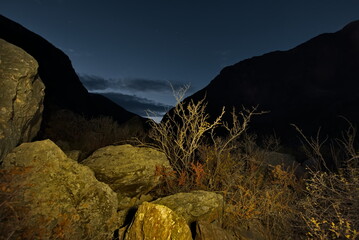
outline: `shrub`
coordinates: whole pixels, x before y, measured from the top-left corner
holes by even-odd
[[[174,92],[177,103],[172,113],[167,115],[163,121],[159,124],[150,121],[151,129],[148,136],[154,141],[151,146],[165,153],[176,172],[180,172],[184,169],[187,173],[191,172],[191,163],[195,163],[195,157],[196,151],[203,142],[205,133],[221,124],[221,119],[224,113],[224,108],[218,118],[212,123],[208,123],[209,115],[205,113],[206,105],[203,99],[196,103],[192,100],[186,106],[182,101],[185,93],[189,86],[186,86]]]
[[[302,132],[297,128],[307,145],[306,147],[308,155],[317,162],[309,169],[310,175],[306,182],[306,196],[299,204],[305,225],[304,227],[306,235],[310,239],[357,239],[359,236],[359,217],[358,213],[359,205],[359,156],[355,146],[356,130],[350,122],[347,130],[342,134],[342,138],[331,142],[331,159],[328,159],[328,154],[323,153],[323,148],[325,141],[319,141],[319,131],[317,138],[307,139]],[[334,169],[329,168],[327,165],[328,161],[336,163]]]
[[[238,233],[247,228],[255,229],[268,239],[288,239],[288,233],[292,228],[290,222],[296,217],[294,205],[297,199],[296,190],[300,190],[300,185],[293,173],[285,171],[279,166],[268,167],[262,163],[266,153],[254,143],[254,138],[245,133],[251,118],[255,115],[263,114],[263,112],[257,112],[257,108],[245,109],[238,113],[233,108],[231,125],[222,121],[224,110],[212,123],[208,122],[209,116],[205,113],[206,107],[205,98],[197,102],[190,101],[186,104],[181,101],[186,88],[182,88],[179,92],[175,93],[177,104],[173,110],[160,124],[152,123],[152,129],[148,135],[154,141],[150,144],[144,143],[165,153],[174,169],[167,169],[160,166],[156,169],[156,174],[162,177],[164,183],[156,189],[155,194],[166,195],[178,192],[199,189],[214,191],[223,194],[226,202],[224,227],[234,233]],[[226,138],[216,136],[216,132],[220,127],[228,133]],[[266,147],[271,149],[276,141],[272,139],[267,141],[270,146]]]
[[[95,118],[88,119],[83,116],[79,115],[67,110],[61,110],[51,116],[45,127],[43,138],[48,138],[55,142],[64,150],[81,150],[83,158],[99,148],[119,142],[125,142],[135,137],[143,137],[144,133],[142,129],[138,129],[128,124],[124,124],[120,125],[110,117],[103,116]]]
[[[195,188],[203,188],[205,184],[207,188],[214,189],[214,180],[223,174],[224,163],[231,167],[228,163],[221,160],[223,155],[230,151],[232,142],[244,133],[249,122],[252,116],[256,114],[261,114],[256,112],[256,108],[249,110],[244,109],[239,113],[242,118],[242,122],[240,123],[234,109],[232,114],[233,120],[233,124],[231,127],[226,123],[221,120],[226,110],[223,108],[220,114],[212,123],[208,122],[209,116],[206,112],[206,107],[205,98],[197,102],[192,100],[187,103],[181,102],[188,87],[188,85],[174,92],[177,103],[172,112],[168,114],[160,124],[152,122],[150,124],[152,128],[149,133],[152,143],[145,143],[144,145],[150,146],[165,153],[175,171],[170,174],[164,170],[160,175],[167,176],[166,185],[172,191],[176,190],[171,186],[177,186],[177,191],[182,191]],[[198,155],[202,147],[202,151],[208,143],[208,140],[215,150],[210,158],[200,160]],[[223,141],[215,136],[215,130],[220,127],[228,131],[229,137]]]
[[[302,188],[301,182],[294,176],[294,168],[292,171],[284,170],[282,165],[268,166],[263,164],[263,159],[266,158],[266,152],[261,148],[252,143],[247,143],[253,140],[249,139],[242,139],[243,144],[239,144],[239,153],[233,155],[240,158],[237,160],[236,171],[227,178],[231,179],[231,183],[224,195],[226,200],[225,224],[224,227],[237,234],[238,238],[243,231],[248,230],[252,232],[256,232],[265,239],[290,239],[295,236],[294,229],[294,221],[297,216],[297,212],[295,206]]]

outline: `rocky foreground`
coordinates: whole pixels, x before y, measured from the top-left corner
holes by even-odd
[[[80,163],[76,151],[63,152],[52,140],[31,141],[39,131],[44,97],[44,85],[39,77],[37,61],[20,48],[0,39],[1,69],[0,73],[2,94],[0,98],[1,109],[0,116],[0,152],[1,162],[0,203],[1,207],[0,222],[1,239],[176,239],[212,239],[233,239],[230,234],[221,228],[224,203],[222,195],[213,192],[197,191],[176,194],[162,198],[155,199],[148,193],[161,182],[155,171],[157,166],[171,167],[164,153],[148,148],[138,147],[127,144],[100,148]]]

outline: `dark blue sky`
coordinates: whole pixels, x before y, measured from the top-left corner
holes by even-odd
[[[0,7],[1,14],[21,24],[30,30],[40,35],[64,51],[70,58],[76,71],[81,75],[89,90],[106,93],[114,98],[130,110],[143,115],[145,108],[157,107],[155,111],[174,103],[167,80],[175,85],[190,83],[194,92],[206,86],[219,72],[222,68],[253,56],[257,56],[275,50],[287,50],[324,32],[335,32],[351,21],[359,19],[359,0],[303,0],[299,1],[277,0],[177,0],[98,0],[1,0]]]

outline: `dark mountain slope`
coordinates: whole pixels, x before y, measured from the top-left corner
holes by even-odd
[[[73,68],[70,60],[67,55],[40,36],[28,30],[17,23],[12,21],[1,15],[0,16],[0,38],[1,38],[23,49],[35,58],[39,64],[39,74],[46,87],[45,91],[44,114],[44,122],[48,119],[52,112],[61,109],[68,109],[76,113],[91,117],[96,117],[101,115],[110,116],[118,122],[123,123],[135,117],[141,119],[142,123],[146,120],[126,110],[105,97],[94,94],[89,94],[82,84]]]
[[[297,143],[296,131],[289,125],[294,122],[309,135],[315,135],[319,126],[323,126],[322,133],[335,134],[339,128],[339,124],[345,122],[337,116],[343,115],[357,125],[359,121],[359,21],[355,21],[336,33],[322,34],[288,51],[277,51],[242,61],[234,65],[224,68],[220,73],[208,86],[184,100],[186,101],[190,99],[199,100],[205,95],[208,102],[208,113],[213,117],[217,116],[222,106],[226,106],[228,112],[233,106],[240,110],[242,105],[248,107],[259,105],[259,110],[271,110],[269,114],[256,117],[250,125],[250,129],[261,135],[276,133],[286,143]]]

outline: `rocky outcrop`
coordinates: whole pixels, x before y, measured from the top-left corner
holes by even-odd
[[[0,38],[4,39],[9,42],[23,49],[37,60],[39,67],[39,74],[46,87],[45,91],[44,110],[44,122],[46,123],[51,116],[53,112],[63,109],[67,109],[75,113],[88,117],[109,116],[121,124],[133,118],[137,119],[140,125],[136,127],[141,128],[145,123],[145,119],[137,115],[127,111],[107,98],[96,94],[90,94],[81,83],[67,55],[40,36],[28,30],[20,25],[1,15],[0,16]]]
[[[165,155],[165,154],[150,148],[140,147],[135,147],[126,143],[126,145],[112,146],[105,147],[97,150],[88,158],[83,161],[82,164],[92,169],[95,173],[97,179],[107,184],[121,197],[133,197],[148,193],[152,189],[160,182],[159,176],[155,176],[156,167],[159,166],[171,167]]]
[[[12,235],[12,239],[110,239],[117,226],[117,197],[110,187],[96,179],[93,172],[87,167],[81,165],[70,159],[50,140],[22,144],[7,155],[3,162],[2,177],[0,182],[4,184],[1,189],[0,200],[2,204],[1,211],[1,236],[7,236]]]
[[[0,125],[0,163],[7,153],[19,144],[23,142],[28,142],[36,135],[39,130],[42,117],[44,92],[44,86],[38,74],[38,64],[34,58],[21,49],[1,39],[0,40]]]
[[[169,208],[165,206],[146,202],[142,203],[136,213],[133,221],[129,227],[127,231],[124,239],[127,240],[150,239],[166,239],[187,240],[192,240],[192,235],[189,227],[184,219]]]
[[[248,59],[223,69],[218,76],[214,78],[208,86],[186,99],[185,102],[201,100],[206,95],[207,111],[213,120],[218,116],[223,106],[230,111],[233,106],[240,111],[243,105],[248,108],[259,105],[259,110],[267,110],[271,113],[253,117],[249,130],[255,131],[259,135],[271,135],[275,132],[276,136],[280,138],[283,145],[295,145],[299,144],[296,131],[290,124],[294,123],[303,129],[305,135],[315,136],[320,126],[323,136],[330,134],[334,135],[343,129],[340,124],[347,124],[341,119],[337,117],[341,115],[346,117],[356,125],[359,125],[359,98],[358,94],[359,88],[359,21],[355,21],[336,33],[322,34],[288,51],[277,51]],[[226,116],[226,120],[231,121],[230,116]]]
[[[174,211],[185,219],[188,224],[192,224],[193,222],[200,221],[211,222],[216,221],[220,223],[223,215],[223,211],[224,203],[222,195],[211,192],[203,191],[200,190],[187,193],[179,193],[158,199],[152,202],[153,203],[162,205],[166,206]]]

